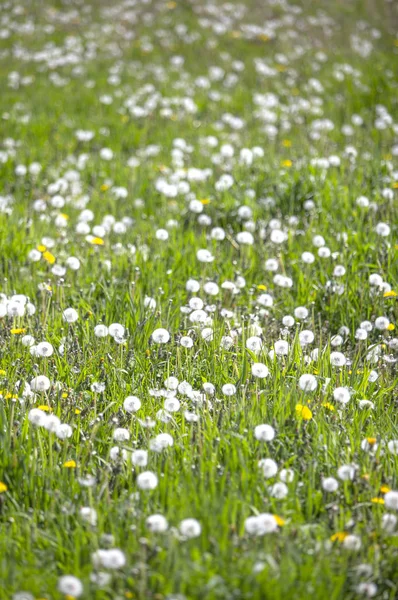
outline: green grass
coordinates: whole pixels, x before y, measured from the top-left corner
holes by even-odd
[[[243,2],[65,2],[39,2],[3,2],[0,8],[0,118],[0,312],[22,302],[24,315],[0,317],[0,600],[60,600],[68,596],[59,577],[72,574],[84,585],[80,597],[89,600],[153,599],[248,600],[398,598],[398,525],[386,527],[386,515],[398,515],[386,490],[398,490],[397,409],[397,224],[398,160],[396,6],[388,1]],[[36,407],[73,428],[68,439],[30,422]],[[191,393],[178,389],[179,411],[165,412],[165,380],[171,376],[191,385]],[[248,518],[263,513],[278,516],[275,532],[252,536],[245,526]],[[123,551],[126,563],[115,570],[96,564],[94,552],[113,547]],[[125,326],[123,340],[95,337],[94,328],[97,324]],[[27,334],[54,347],[50,358],[38,356],[27,345]],[[201,534],[188,540],[181,534],[180,522],[190,517],[200,522]],[[189,303],[193,297],[202,299],[207,322],[191,322]],[[141,490],[136,480],[143,470],[155,473],[159,483],[152,491]],[[273,441],[259,442],[253,432],[259,424],[270,424],[276,432]],[[155,513],[167,518],[168,530],[155,534],[145,523]],[[308,315],[287,328],[282,320],[299,306],[308,308]],[[173,445],[156,453],[152,440],[162,432],[172,435]],[[267,457],[277,462],[278,473],[267,479],[257,463]],[[49,377],[50,389],[35,393],[27,385],[38,375]],[[307,394],[298,384],[303,373],[316,376],[317,390]],[[282,499],[273,493],[287,468],[293,472]],[[123,400],[132,394],[141,400],[141,408],[134,414],[126,412]],[[148,450],[147,467],[132,464],[132,451]],[[239,157],[243,148],[264,150],[247,165]],[[344,406],[332,394],[337,387],[349,388],[351,397]],[[157,345],[151,335],[160,327],[170,333],[169,342]],[[252,375],[252,363],[265,364],[270,372],[263,380]],[[354,465],[354,477],[346,482],[337,473],[343,465]],[[287,356],[272,355],[277,340],[290,343]],[[161,177],[172,185],[182,182],[176,196],[159,187]],[[365,320],[372,324],[366,340],[359,340],[356,331]],[[338,490],[326,493],[322,481],[329,476],[338,480]],[[78,320],[69,325],[62,315],[69,306],[78,311]],[[197,259],[199,249],[209,249],[215,260],[204,264]],[[85,208],[93,212],[87,231],[79,230]],[[222,175],[231,174],[234,183],[224,191],[217,183]],[[304,330],[314,333],[314,342],[303,347],[299,335]],[[263,340],[259,353],[246,346],[252,335]],[[330,354],[342,352],[347,364],[333,367]],[[323,235],[326,255],[321,258],[313,237]],[[271,241],[272,229],[287,233],[281,245]],[[129,440],[114,441],[115,428],[126,428]],[[83,519],[82,506],[96,510],[93,522]],[[340,164],[319,165],[314,160],[337,156]],[[210,235],[214,226],[224,229],[225,239],[218,241]],[[237,234],[250,230],[254,243],[245,245]],[[222,145],[233,147],[232,158],[219,158]],[[78,141],[77,130],[92,131],[92,140]],[[290,277],[292,287],[281,287],[275,275]],[[330,130],[316,130],[316,120],[329,120]],[[257,302],[262,293],[272,296],[272,307]],[[114,231],[110,216],[126,225],[122,232]],[[232,397],[222,393],[225,383],[237,386]],[[69,257],[80,259],[78,271],[67,267]],[[215,296],[206,292],[208,281],[220,286]],[[201,286],[196,293],[185,288],[191,278]],[[100,158],[103,147],[113,150],[112,160]],[[191,200],[202,202],[201,216],[192,209]],[[387,317],[388,328],[377,329],[378,317]],[[182,336],[191,336],[193,348],[182,347]],[[168,230],[168,240],[156,239],[159,228]],[[297,405],[310,409],[308,420],[301,417]],[[210,170],[199,180],[190,169]],[[212,328],[212,339],[202,339],[203,328]],[[214,395],[205,394],[204,383],[214,384]],[[303,251],[313,253],[313,263],[303,261]],[[388,235],[380,235],[379,223],[389,225]],[[251,209],[251,216],[241,218],[242,205]],[[96,230],[104,221],[111,223],[108,231]],[[29,171],[31,163],[40,163],[39,173]],[[369,206],[357,205],[360,196],[367,197]],[[276,272],[264,265],[276,258]],[[221,284],[234,282],[234,292]],[[217,148],[206,141],[217,137]],[[99,572],[110,574],[99,583]],[[382,286],[371,282],[379,274]]]

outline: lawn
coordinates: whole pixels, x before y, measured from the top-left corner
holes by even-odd
[[[0,4],[0,600],[342,600],[398,598],[398,259],[398,8],[389,0],[248,0],[224,2],[217,0],[42,0],[8,1]]]

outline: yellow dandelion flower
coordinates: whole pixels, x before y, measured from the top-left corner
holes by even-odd
[[[10,330],[10,331],[12,335],[17,335],[22,334],[26,332],[26,329],[24,328],[14,328]]]
[[[125,597],[128,599],[132,599],[134,596],[132,592],[130,591],[126,591],[125,593]]]
[[[391,491],[391,488],[390,487],[384,484],[380,487],[380,492],[384,494],[389,493],[387,492]]]
[[[371,499],[371,502],[374,504],[379,504],[383,505],[385,502],[383,498],[377,497],[375,497]]]
[[[81,410],[77,408],[74,410],[74,412],[77,416],[78,415],[81,413]]]
[[[292,146],[292,142],[290,140],[286,139],[285,138],[282,142],[282,145],[287,148],[290,148]]]
[[[290,168],[292,165],[293,164],[291,160],[288,159],[286,160],[281,161],[281,166],[286,168]]]
[[[0,369],[0,375],[6,375],[6,371],[2,369]]]
[[[387,330],[390,331],[394,331],[395,329],[395,325],[392,323],[391,323],[387,326]]]
[[[377,440],[375,437],[367,437],[366,439],[369,444],[372,445],[376,444]]]
[[[68,395],[65,391],[64,393],[62,393],[61,397],[64,399],[68,397]]]
[[[267,286],[263,285],[265,284],[260,284],[256,287],[260,290],[265,291],[267,290]]]
[[[54,255],[50,252],[47,249],[42,255],[44,260],[50,264],[51,265],[55,263],[56,259]]]
[[[37,248],[37,250],[42,253],[46,251],[46,246],[41,244],[42,245],[38,245]]]
[[[392,189],[398,189],[398,182],[394,182],[392,187],[394,188]]]
[[[6,492],[8,490],[8,486],[4,483],[0,481],[0,494]]]
[[[211,200],[207,198],[204,198],[200,200],[200,201],[202,205],[206,205],[210,204]]]
[[[295,408],[296,412],[296,416],[300,417],[304,420],[311,420],[313,415],[312,416],[312,411],[306,406],[299,404],[297,404]]]
[[[42,411],[47,412],[52,412],[52,408],[50,406],[46,405],[38,405],[40,406],[36,407]]]
[[[108,190],[110,186],[107,184],[103,184],[100,186],[100,190],[103,191],[103,192]]]
[[[281,527],[285,525],[285,520],[279,516],[274,514],[275,515],[273,515],[276,521],[278,526]]]
[[[329,402],[325,402],[321,405],[325,408],[331,411],[335,411],[335,407],[330,403]]]
[[[348,534],[349,533],[341,531],[343,532],[337,532],[330,537],[330,540],[333,542],[337,541],[342,542],[347,536]]]
[[[394,290],[389,290],[391,291],[386,291],[383,295],[384,298],[390,298],[397,297],[398,295]]]
[[[95,245],[100,246],[104,245],[104,240],[102,238],[98,237],[93,237],[90,241],[91,244]]]
[[[76,468],[76,462],[73,460],[68,460],[62,465],[66,468]]]

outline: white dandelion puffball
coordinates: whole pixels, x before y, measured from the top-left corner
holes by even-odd
[[[254,377],[261,378],[265,378],[269,375],[269,370],[267,366],[262,363],[254,363],[252,366],[252,374]]]
[[[291,327],[293,326],[295,322],[294,318],[290,315],[285,315],[282,320],[282,324],[286,327]]]
[[[63,423],[61,423],[56,427],[55,432],[56,436],[60,439],[64,440],[69,438],[72,436],[73,432],[72,428],[69,424]]]
[[[287,356],[289,352],[289,345],[287,341],[283,340],[277,340],[274,344],[274,350],[276,355],[279,356]]]
[[[63,311],[63,317],[66,322],[71,324],[77,321],[79,317],[77,311],[72,308],[68,308]]]
[[[255,353],[259,353],[263,347],[263,343],[260,337],[256,336],[251,336],[253,337],[249,337],[246,341],[246,348],[251,351]]]
[[[149,516],[146,520],[146,527],[153,533],[164,533],[168,528],[168,524],[167,520],[163,515],[159,514],[154,514]]]
[[[349,401],[351,397],[351,393],[349,389],[345,387],[337,387],[333,392],[333,396],[334,400],[342,404],[347,404]]]
[[[112,461],[114,461],[123,460],[123,461],[127,460],[127,451],[123,448],[118,447],[120,446],[115,446],[110,449],[109,454]]]
[[[141,407],[141,402],[139,398],[135,396],[129,396],[123,401],[123,406],[126,412],[133,413],[138,411]]]
[[[299,333],[299,341],[301,346],[305,346],[311,344],[314,340],[314,334],[312,331],[308,330],[304,330]]]
[[[100,325],[95,326],[94,331],[94,335],[99,338],[104,338],[108,336],[109,332],[108,327],[102,324],[98,324]]]
[[[288,494],[288,489],[287,485],[283,482],[276,482],[270,489],[270,495],[275,498],[278,499],[284,499]]]
[[[301,319],[299,320],[306,319],[308,316],[309,312],[307,308],[302,306],[301,306],[294,309],[294,315],[296,319]]]
[[[48,342],[40,342],[36,347],[36,355],[40,357],[46,358],[52,356],[54,349],[52,345]]]
[[[164,403],[164,409],[169,412],[177,412],[180,408],[180,401],[175,397],[166,398],[166,399]]]
[[[196,255],[198,260],[203,263],[210,263],[214,261],[214,257],[209,250],[205,249],[202,249],[198,250]]]
[[[178,386],[179,382],[177,378],[173,376],[169,376],[171,377],[166,378],[164,382],[164,384],[167,390],[176,390]]]
[[[268,442],[273,440],[275,436],[275,432],[274,428],[270,425],[266,424],[262,424],[255,427],[254,432],[255,437],[258,441],[267,442]]]
[[[153,331],[152,336],[151,336],[154,343],[161,344],[167,343],[170,339],[170,335],[168,331],[163,328],[159,328]]]
[[[183,520],[182,520],[179,526],[179,530],[182,536],[186,538],[194,538],[198,537],[201,533],[201,527],[200,522],[193,518],[188,518]]]
[[[317,388],[317,380],[315,376],[311,374],[303,374],[299,379],[298,383],[301,390],[305,391],[306,392],[312,392],[316,390]]]
[[[330,355],[330,362],[333,366],[337,367],[341,367],[345,365],[347,361],[345,355],[340,352],[332,352]]]
[[[277,531],[278,526],[275,518],[272,514],[266,513],[261,513],[260,515],[248,517],[245,521],[245,530],[249,535],[258,536],[263,536],[270,533]]]
[[[388,492],[384,495],[385,507],[392,510],[397,510],[398,512],[398,491],[393,490]]]
[[[85,507],[80,507],[79,512],[82,519],[90,524],[90,525],[95,526],[97,523],[97,511],[91,507],[87,506],[83,506]]]
[[[123,567],[126,563],[126,558],[124,553],[120,549],[116,548],[112,548],[110,549],[100,549],[93,553],[92,558],[94,565],[97,567],[101,566],[107,569],[119,569]]]
[[[222,387],[222,391],[224,395],[229,396],[233,396],[236,392],[236,386],[233,384],[224,384]]]
[[[62,594],[76,598],[80,597],[83,592],[83,585],[81,581],[77,577],[70,575],[65,575],[60,577],[58,581],[58,589]]]
[[[387,446],[388,449],[391,454],[398,455],[398,439],[394,440],[392,440],[388,441]]]
[[[355,467],[352,465],[342,465],[342,466],[338,468],[337,473],[338,477],[342,480],[345,481],[349,481],[354,479],[356,471]]]
[[[131,461],[133,465],[141,467],[145,467],[147,466],[148,458],[148,452],[145,450],[141,449],[137,449],[132,452],[131,457]]]
[[[160,433],[154,438],[150,441],[149,445],[151,450],[155,452],[161,452],[167,448],[173,446],[174,442],[173,438],[170,434],[166,433]]]
[[[109,335],[111,335],[114,339],[118,338],[122,339],[125,333],[125,328],[122,324],[118,323],[113,323],[109,326],[108,331]]]
[[[42,424],[44,428],[48,431],[55,434],[58,427],[61,423],[60,419],[55,415],[51,414],[49,414]]]
[[[31,388],[33,392],[45,392],[49,389],[51,384],[49,379],[48,377],[43,375],[39,375],[31,380],[30,385]]]
[[[124,428],[116,428],[113,433],[113,439],[117,442],[124,442],[129,440],[130,438],[130,434],[128,430]]]
[[[398,519],[395,514],[389,513],[385,513],[382,518],[382,528],[389,533],[392,533],[395,529],[397,525],[398,521]]]
[[[337,480],[332,477],[328,477],[322,480],[322,488],[327,492],[334,492],[338,490],[339,484]]]
[[[390,323],[389,319],[385,317],[382,316],[377,318],[376,317],[375,324],[376,329],[380,330],[381,331],[385,330],[389,327]]]
[[[192,348],[194,343],[192,339],[188,336],[182,336],[180,340],[180,345],[185,348],[188,349]]]
[[[361,548],[362,542],[361,544],[361,539],[357,536],[352,534],[346,536],[343,541],[343,547],[348,550],[351,551],[357,551]]]
[[[157,487],[158,483],[158,478],[155,473],[150,471],[146,471],[139,474],[137,478],[137,486],[142,490],[153,490]]]
[[[264,458],[266,459],[261,459],[258,463],[259,468],[261,468],[266,479],[273,477],[277,474],[278,468],[277,463],[273,460],[269,458]]]
[[[44,426],[45,423],[48,417],[47,413],[38,408],[34,408],[30,410],[28,414],[28,418],[29,422],[36,426]]]

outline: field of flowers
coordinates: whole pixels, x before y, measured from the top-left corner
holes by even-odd
[[[393,0],[112,0],[4,0],[0,8],[0,600],[341,600],[398,598],[398,262],[398,9]]]

